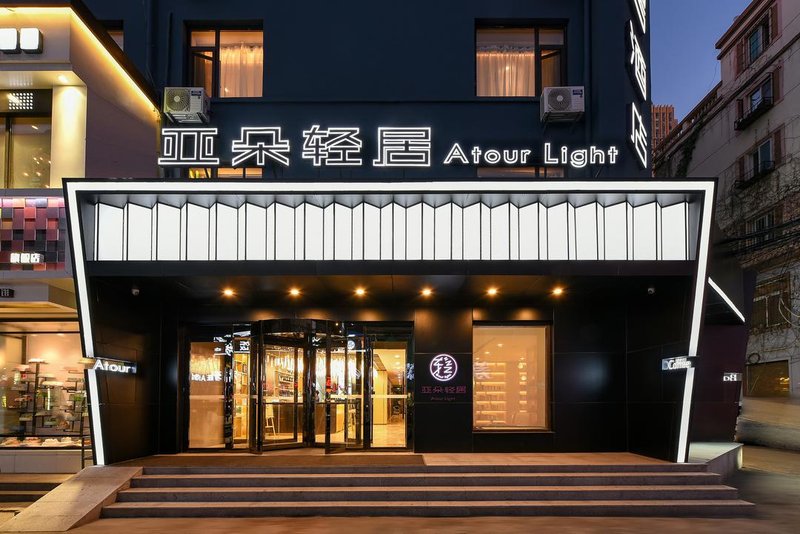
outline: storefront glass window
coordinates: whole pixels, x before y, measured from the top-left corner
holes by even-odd
[[[84,366],[80,341],[76,323],[43,323],[37,324],[48,331],[31,332],[28,325],[21,323],[2,323],[0,327],[0,448],[79,448],[82,440],[88,446],[89,427],[84,380]]]
[[[746,365],[745,382],[745,396],[752,397],[790,397],[790,387],[789,364],[787,360],[780,361],[752,364]]]
[[[473,331],[474,390],[473,415],[475,430],[497,430],[520,429],[542,430],[548,428],[547,391],[547,364],[548,360],[547,339],[547,327],[537,326],[476,326]]]
[[[51,122],[49,117],[15,117],[8,120],[6,128],[10,138],[8,143],[9,149],[8,159],[4,157],[3,161],[8,161],[7,182],[9,188],[49,188],[50,178]]]

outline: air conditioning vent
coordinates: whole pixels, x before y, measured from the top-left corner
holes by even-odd
[[[173,122],[190,124],[205,123],[209,122],[209,115],[210,103],[203,87],[168,87],[164,89],[163,111]]]
[[[571,86],[569,87],[548,87],[543,89],[543,94],[540,103],[540,117],[543,122],[562,122],[579,120],[583,116],[585,109],[585,90],[583,86]]]

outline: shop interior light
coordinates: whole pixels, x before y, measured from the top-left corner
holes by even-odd
[[[423,297],[429,297],[433,294],[433,290],[430,288],[426,288],[422,289],[421,293]]]
[[[496,287],[492,287],[487,290],[487,294],[492,297],[496,296],[498,294],[498,290]]]
[[[235,292],[233,289],[229,288],[225,288],[222,292],[223,296],[230,298],[231,297],[235,296]]]
[[[553,295],[556,296],[560,296],[564,293],[564,289],[560,287],[555,287],[552,292]]]
[[[289,294],[294,297],[295,297],[299,296],[301,292],[300,291],[298,288],[292,288],[289,290]]]
[[[366,290],[364,288],[360,287],[355,290],[355,294],[360,297],[362,297],[366,294]]]

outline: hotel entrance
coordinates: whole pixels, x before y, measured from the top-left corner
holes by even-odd
[[[253,323],[249,329],[238,328],[216,335],[204,331],[190,341],[189,422],[188,449],[219,449],[248,450],[255,453],[295,447],[322,447],[326,453],[373,448],[405,448],[407,443],[407,391],[408,341],[388,341],[367,333],[357,324],[326,321],[281,319]]]

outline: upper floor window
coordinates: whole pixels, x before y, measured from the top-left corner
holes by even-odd
[[[790,311],[790,283],[788,273],[779,277],[759,283],[756,288],[752,316],[752,329],[757,331],[790,325],[788,319]]]
[[[476,83],[478,96],[499,97],[534,97],[541,94],[542,88],[564,85],[566,67],[565,62],[565,32],[562,28],[515,27],[517,28],[479,28],[476,33]]]
[[[761,55],[767,47],[770,41],[770,32],[768,19],[761,22],[757,25],[756,29],[751,32],[747,38],[748,54],[749,63],[751,63]]]
[[[737,44],[737,71],[740,72],[747,68],[763,54],[775,39],[777,34],[777,5],[773,5],[744,35]]]
[[[263,93],[263,31],[223,30],[192,31],[190,35],[190,86],[204,87],[208,95],[215,98],[252,97],[261,97]]]
[[[751,218],[746,223],[746,232],[750,237],[745,244],[749,247],[756,247],[776,238],[778,233],[775,227],[779,224],[780,218],[780,211],[777,207]]]
[[[0,117],[0,186],[7,188],[46,188],[50,187],[51,145],[51,121],[49,117]]]

